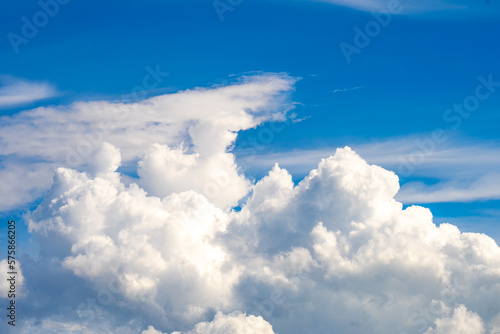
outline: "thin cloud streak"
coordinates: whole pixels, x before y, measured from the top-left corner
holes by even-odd
[[[57,95],[57,90],[48,83],[40,82],[34,82],[17,79],[8,76],[0,77],[0,81],[2,85],[0,88],[0,109],[28,104],[37,101],[53,97]]]
[[[464,173],[477,173],[473,170],[464,170],[468,168],[481,167],[483,171],[486,167],[490,171],[498,170],[500,163],[500,148],[492,145],[456,145],[438,148],[432,153],[426,155],[423,163],[416,168],[414,175],[419,176],[439,176],[446,175],[450,169],[455,171],[459,170]],[[246,156],[243,150],[240,155],[241,160],[251,167],[261,168],[273,165],[277,162],[291,171],[302,174],[307,173],[314,166],[313,162],[334,154],[337,146],[318,149],[306,150],[297,150],[253,156]],[[396,170],[401,162],[402,158],[407,156],[417,149],[414,142],[416,138],[412,137],[393,139],[381,142],[349,145],[370,163],[380,165],[385,168]]]
[[[372,12],[386,11],[391,6],[399,6],[403,9],[400,15],[414,15],[437,12],[449,13],[454,15],[459,13],[469,15],[476,14],[487,15],[495,15],[495,9],[491,7],[499,5],[493,2],[457,0],[453,1],[445,0],[426,0],[422,1],[400,0],[396,0],[392,1],[388,0],[312,0],[329,3],[343,7],[351,8],[356,10]]]
[[[396,197],[400,201],[404,203],[420,204],[425,203],[460,202],[467,202],[483,200],[489,200],[500,199],[500,174],[488,175],[473,181],[471,183],[463,185],[454,181],[440,183],[432,186],[428,186],[420,182],[412,182],[404,185]]]
[[[342,89],[337,89],[333,90],[333,92],[334,94],[339,93],[350,91],[356,90],[367,87],[365,86],[357,86],[355,87],[348,88]]]
[[[450,145],[435,148],[432,152],[423,156],[422,162],[414,166],[414,170],[410,177],[427,177],[440,179],[440,183],[430,186],[420,182],[409,182],[403,185],[395,198],[406,204],[446,202],[465,202],[500,198],[500,179],[498,172],[500,165],[500,147],[493,145],[462,145],[457,142]],[[265,169],[277,162],[282,167],[297,175],[306,175],[314,166],[313,162],[334,154],[336,148],[324,148],[311,150],[296,150],[288,152],[265,154],[258,156],[245,156],[243,151],[239,159],[250,170]],[[418,151],[415,142],[425,137],[405,137],[381,142],[351,145],[355,151],[366,159],[369,163],[379,165],[400,175],[401,165],[413,152]]]

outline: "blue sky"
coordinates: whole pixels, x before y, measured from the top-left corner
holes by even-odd
[[[31,19],[42,7],[28,0],[9,4],[3,15],[0,34],[6,37],[1,40],[1,75],[47,86],[47,98],[16,105],[5,105],[0,111],[4,116],[38,106],[67,104],[82,100],[118,99],[142,82],[147,66],[156,67],[169,74],[155,89],[147,92],[147,96],[225,82],[232,77],[257,71],[287,73],[299,79],[292,99],[299,103],[293,112],[303,121],[294,123],[276,135],[259,153],[282,152],[322,148],[334,151],[335,147],[351,146],[411,136],[426,136],[441,127],[453,138],[445,146],[485,145],[499,148],[498,115],[500,95],[496,92],[456,129],[442,119],[444,112],[474,92],[479,76],[500,78],[498,37],[500,8],[498,1],[470,2],[472,8],[456,11],[441,11],[416,14],[392,15],[390,20],[359,54],[353,53],[348,64],[339,46],[343,42],[354,45],[355,27],[361,28],[374,19],[370,13],[325,2],[303,1],[243,1],[224,13],[221,21],[213,4],[208,1],[195,1],[188,7],[181,1],[161,1],[106,3],[97,5],[72,1],[60,6],[58,12],[26,43],[19,44],[17,54],[7,36],[10,31],[22,37],[23,17]],[[456,204],[444,203],[429,203],[439,222],[442,218],[470,216],[480,220],[476,230],[489,232],[499,240],[498,198],[478,201],[468,201]],[[245,142],[245,136],[258,133],[258,128],[239,135],[238,143]],[[258,179],[268,171],[268,166],[254,172]],[[309,169],[293,175],[298,181]],[[413,175],[400,181],[405,182],[413,181],[418,176]],[[433,179],[432,170],[424,176]],[[475,231],[471,223],[465,229]],[[433,180],[417,178],[425,183]]]
[[[72,0],[58,6],[57,11],[29,37],[23,35],[24,17],[31,23],[43,9],[38,2],[22,0],[5,4],[0,19],[0,112],[3,121],[23,111],[46,106],[65,107],[79,101],[132,101],[190,89],[230,84],[242,76],[269,73],[285,74],[296,80],[288,100],[277,108],[288,112],[283,128],[269,121],[251,129],[240,131],[232,151],[248,177],[256,181],[264,177],[276,162],[291,172],[296,185],[323,159],[334,154],[337,147],[350,146],[367,161],[395,172],[400,177],[401,193],[395,197],[406,205],[417,204],[432,209],[435,223],[452,222],[463,231],[486,233],[500,245],[500,45],[500,1],[400,1],[401,12],[390,15],[389,21],[368,37],[368,41],[347,59],[341,45],[356,46],[356,35],[376,20],[371,10],[386,10],[389,2],[280,0],[224,1],[218,11],[214,1],[83,1]],[[49,186],[41,181],[35,195],[16,206],[5,207],[0,217],[20,219],[27,210],[37,208]],[[407,173],[400,166],[413,152],[422,153],[420,144],[433,146]],[[25,227],[21,227],[20,245],[32,255],[40,249]],[[447,110],[467,101],[480,101],[466,117]],[[1,167],[8,168],[11,158],[20,163],[16,153],[10,152],[1,157]],[[144,89],[144,78],[153,72],[159,77]],[[137,177],[135,169],[125,165],[120,169],[131,177]],[[22,163],[27,165],[43,162],[31,157],[22,157]],[[436,130],[447,138],[438,143],[431,138]],[[12,42],[13,34],[24,39],[22,43]],[[477,99],[478,85],[485,99]],[[140,97],[132,95],[136,87],[140,87]],[[259,137],[271,133],[271,140]],[[3,225],[1,241],[6,241]]]
[[[2,39],[1,72],[5,75],[28,81],[45,83],[55,91],[46,99],[2,108],[1,113],[7,115],[40,105],[66,104],[81,100],[118,99],[138,85],[147,73],[145,67],[158,65],[161,71],[170,74],[147,96],[224,82],[232,77],[255,71],[284,72],[299,78],[293,98],[300,103],[294,111],[304,121],[293,124],[275,136],[262,152],[283,152],[291,149],[332,148],[413,135],[425,136],[438,128],[446,129],[453,138],[453,145],[482,144],[498,146],[498,111],[500,104],[500,94],[494,93],[455,131],[443,119],[443,113],[472,93],[478,82],[477,77],[492,75],[495,82],[500,69],[498,58],[499,5],[497,1],[473,3],[473,10],[431,12],[422,14],[392,15],[390,20],[359,54],[353,53],[348,65],[339,45],[343,42],[354,45],[355,27],[362,28],[375,18],[369,13],[322,2],[304,1],[243,1],[222,14],[224,18],[221,22],[212,2],[196,1],[188,7],[180,1],[150,1],[139,4],[134,2],[93,4],[72,1],[59,7],[58,13],[25,44],[19,44],[17,55],[8,38]],[[22,36],[22,17],[31,18],[42,8],[34,2],[23,1],[9,4],[2,18],[1,36],[12,32]],[[484,217],[483,208],[496,209],[500,202],[492,200],[485,202],[467,202],[459,205],[431,204],[437,217]],[[486,217],[488,221],[500,223],[500,216]],[[267,169],[261,169],[257,176],[265,174]],[[496,226],[491,232],[498,237]]]

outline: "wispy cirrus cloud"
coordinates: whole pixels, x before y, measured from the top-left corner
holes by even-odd
[[[429,185],[422,182],[409,182],[402,185],[396,199],[406,204],[457,202],[468,202],[477,200],[500,199],[500,176],[498,172],[500,165],[500,146],[492,144],[465,144],[456,139],[448,144],[435,147],[427,153],[422,152],[420,148],[425,142],[425,136],[409,136],[375,142],[350,145],[368,161],[394,171],[399,175],[412,178],[431,178],[439,180],[437,184]],[[335,152],[334,148],[327,147],[319,149],[303,150],[298,150],[254,156],[248,157],[243,151],[240,158],[250,171],[260,168],[268,168],[276,163],[299,175],[305,175],[312,167],[312,161],[316,161],[331,155]],[[408,160],[416,151],[418,155],[410,175],[405,174],[408,170]]]
[[[25,105],[37,101],[53,97],[59,94],[57,90],[50,84],[43,82],[36,82],[19,79],[9,76],[0,76],[0,109]]]
[[[498,3],[483,1],[477,1],[457,0],[453,1],[445,0],[425,0],[421,1],[403,0],[313,0],[331,3],[335,5],[341,6],[363,11],[369,11],[373,12],[387,10],[393,6],[401,7],[402,11],[399,14],[420,14],[432,12],[451,11],[455,14],[459,11],[463,13],[472,14],[476,14],[481,13],[490,15],[494,13],[493,7],[498,8]]]
[[[398,195],[398,200],[407,203],[419,204],[424,203],[459,202],[468,202],[480,200],[487,200],[500,199],[500,174],[491,174],[469,181],[452,180],[445,182],[441,182],[434,185],[427,185],[421,182],[412,182],[404,185]]]
[[[355,87],[340,89],[336,89],[332,91],[333,93],[333,94],[346,92],[351,91],[357,90],[363,88],[367,87],[365,86],[355,86]]]

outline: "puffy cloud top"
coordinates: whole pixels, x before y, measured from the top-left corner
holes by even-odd
[[[500,250],[493,240],[485,235],[462,233],[451,224],[433,225],[431,211],[420,207],[403,208],[393,197],[398,189],[398,177],[393,173],[368,164],[349,148],[339,149],[334,156],[323,160],[295,187],[289,174],[277,166],[253,187],[252,195],[240,212],[221,210],[196,191],[174,193],[162,198],[149,195],[136,184],[124,185],[116,172],[118,151],[110,145],[104,145],[102,151],[96,153],[97,172],[91,174],[62,168],[57,170],[53,188],[42,204],[27,218],[32,232],[39,236],[42,249],[53,249],[49,255],[58,259],[63,267],[88,281],[98,289],[111,280],[116,281],[116,292],[125,307],[142,309],[143,313],[153,312],[156,316],[146,333],[160,329],[168,332],[185,327],[184,333],[264,333],[281,332],[291,333],[320,332],[333,329],[348,333],[387,332],[397,328],[400,332],[443,333],[455,328],[457,333],[484,333],[500,310],[491,311],[491,306],[500,296]],[[211,317],[212,309],[223,312]],[[234,311],[246,311],[250,316],[243,315]]]
[[[284,74],[264,74],[240,78],[236,83],[208,88],[198,88],[154,97],[133,103],[99,101],[75,103],[67,107],[43,107],[0,118],[0,156],[6,157],[7,164],[0,167],[0,176],[6,176],[6,187],[14,191],[0,195],[0,210],[8,210],[33,201],[51,186],[46,181],[52,177],[53,168],[62,166],[80,169],[88,163],[91,173],[97,161],[107,157],[95,157],[93,152],[101,147],[104,141],[120,149],[123,165],[133,166],[141,159],[139,173],[142,178],[141,186],[151,193],[162,197],[177,192],[194,189],[210,198],[218,207],[229,208],[247,193],[250,185],[241,174],[234,162],[234,156],[226,152],[236,138],[236,132],[254,127],[266,120],[283,120],[287,110],[287,95],[296,80]],[[33,182],[24,183],[24,177],[8,177],[12,168],[18,168],[20,164]],[[27,167],[22,162],[37,161]],[[230,188],[226,183],[229,179],[234,183]]]
[[[93,150],[85,164],[75,168],[57,167],[51,188],[39,206],[25,217],[29,228],[40,244],[39,259],[27,258],[23,268],[26,291],[31,301],[19,329],[32,333],[213,333],[443,333],[493,333],[500,328],[500,247],[486,235],[461,232],[451,224],[434,225],[431,210],[416,206],[405,208],[393,198],[399,190],[398,178],[394,173],[369,164],[348,147],[336,151],[334,155],[324,159],[296,186],[288,172],[277,165],[255,185],[241,173],[227,149],[234,141],[236,132],[277,116],[261,110],[281,99],[273,95],[289,88],[290,81],[280,77],[261,77],[239,85],[183,92],[167,97],[157,97],[128,107],[145,112],[143,119],[133,116],[138,123],[123,121],[123,125],[142,135],[136,126],[146,119],[164,122],[161,132],[187,133],[185,144],[174,145],[149,133],[129,147],[123,144],[127,137],[112,130],[110,140]],[[119,166],[138,156],[141,149],[144,155],[137,159],[139,179],[119,173]],[[77,119],[93,112],[94,104],[88,104],[64,117]],[[158,104],[187,112],[182,116],[171,113],[160,114]],[[39,110],[20,117],[48,117],[48,111]],[[230,209],[248,193],[240,211]],[[101,108],[123,108],[116,105],[102,103]],[[202,105],[215,114],[200,112]]]

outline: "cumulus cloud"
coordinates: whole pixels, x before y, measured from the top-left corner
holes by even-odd
[[[166,334],[157,330],[152,326],[149,326],[148,329],[142,331],[141,334]]]
[[[200,153],[188,153],[181,148],[173,149],[165,145],[155,144],[149,150],[145,156],[139,163],[138,173],[141,179],[141,185],[152,194],[163,197],[176,192],[192,189],[210,198],[213,203],[222,208],[230,208],[236,205],[240,199],[246,195],[250,189],[250,182],[239,171],[234,161],[234,156],[226,151],[226,147],[221,147],[219,151],[206,155],[200,155]],[[228,131],[225,135],[230,138],[225,141],[228,146],[237,137]]]
[[[8,179],[10,187],[17,189],[4,205],[6,209],[31,201],[44,190],[48,190],[53,169],[45,166],[63,166],[81,169],[90,163],[93,153],[105,140],[121,150],[123,164],[133,166],[141,159],[139,173],[142,179],[141,184],[151,194],[163,196],[176,192],[194,189],[212,198],[214,203],[225,208],[233,205],[246,194],[250,186],[234,162],[234,157],[226,152],[235,140],[237,131],[252,128],[264,121],[284,119],[286,112],[287,95],[296,80],[285,75],[262,75],[244,77],[236,83],[221,86],[195,89],[154,97],[134,103],[78,102],[66,107],[41,107],[0,119],[0,155],[10,162],[15,157],[18,161],[39,163],[35,182],[25,182],[21,173]],[[3,166],[0,174],[16,174],[16,169]],[[229,179],[234,186],[227,187]],[[178,182],[181,175],[184,181]]]
[[[463,233],[452,224],[435,225],[430,210],[417,206],[405,207],[394,198],[399,190],[399,179],[395,173],[368,163],[349,147],[336,150],[333,155],[323,159],[296,185],[292,180],[292,175],[277,164],[259,182],[251,183],[240,171],[229,148],[234,141],[237,131],[254,126],[263,120],[283,117],[277,103],[291,83],[288,78],[267,76],[231,86],[185,92],[127,106],[145,113],[144,117],[132,116],[137,121],[166,122],[160,132],[166,134],[174,131],[172,142],[162,136],[145,134],[133,124],[121,124],[133,134],[142,135],[131,147],[125,144],[127,137],[119,132],[109,132],[111,140],[101,142],[81,166],[56,168],[52,185],[37,208],[25,216],[29,230],[38,240],[40,251],[38,258],[23,258],[23,273],[29,300],[19,328],[30,333],[201,333],[398,333],[437,333],[452,332],[489,333],[498,327],[500,316],[500,249],[493,239],[483,234]],[[126,177],[118,171],[121,165],[137,161],[139,178]],[[96,105],[82,103],[80,112],[71,111],[64,122],[78,121]],[[206,109],[186,109],[189,116],[173,113],[191,105],[202,106],[207,103]],[[221,192],[219,196],[205,190],[207,184],[217,185]],[[50,115],[55,110],[40,109],[29,115]],[[41,149],[47,156],[60,154],[54,149]],[[239,201],[242,210],[233,210],[230,206]],[[99,107],[123,108],[102,102]],[[215,114],[205,114],[199,110],[211,110]],[[159,109],[160,101],[170,108]]]
[[[225,315],[219,311],[215,316],[214,320],[210,322],[203,322],[199,323],[191,330],[187,332],[172,332],[172,334],[231,334],[235,333],[244,334],[274,334],[272,326],[261,317],[257,317],[252,315],[248,316],[239,312],[235,312]],[[167,334],[156,330],[153,326],[149,326],[147,330],[142,331],[141,334]]]
[[[235,218],[238,223],[229,226],[238,231],[238,235],[253,235],[252,243],[242,243],[247,238],[242,238],[233,246],[252,251],[251,259],[255,264],[253,278],[246,278],[261,288],[250,298],[258,303],[246,306],[272,315],[280,308],[293,309],[283,318],[276,316],[273,326],[277,331],[292,332],[308,331],[312,328],[319,331],[335,328],[341,332],[356,333],[370,332],[381,333],[395,330],[414,332],[423,328],[420,334],[430,326],[432,320],[426,320],[439,314],[432,309],[429,317],[425,311],[433,300],[445,302],[451,307],[464,299],[481,309],[471,290],[475,290],[473,281],[481,281],[478,285],[498,295],[498,287],[483,270],[487,271],[498,277],[499,262],[491,254],[499,254],[499,248],[491,238],[477,234],[463,234],[454,226],[445,223],[439,227],[433,224],[430,210],[413,206],[402,211],[402,205],[392,198],[398,190],[397,177],[392,173],[366,163],[350,150],[338,150],[335,156],[322,161],[298,186],[294,187],[287,172],[276,167],[254,187],[254,196]],[[316,304],[308,319],[322,319],[316,322],[288,325],[287,320],[304,315],[305,306],[298,306],[308,302]],[[289,296],[285,302],[271,298],[282,295]],[[286,258],[293,259],[294,266],[282,264]],[[248,297],[248,286],[243,284],[241,293]],[[343,321],[331,315],[336,312],[344,315]],[[488,317],[488,311],[482,307],[482,315]],[[260,189],[264,189],[268,196],[262,196]]]
[[[46,255],[59,260],[62,267],[88,282],[98,291],[110,280],[116,281],[116,294],[123,308],[135,309],[136,316],[152,319],[145,331],[188,333],[222,333],[241,332],[244,327],[249,333],[341,331],[347,333],[382,333],[390,331],[440,333],[448,328],[480,328],[490,326],[495,315],[487,310],[500,296],[500,249],[492,239],[484,235],[461,232],[451,224],[433,225],[431,211],[416,206],[405,209],[393,198],[399,188],[397,175],[376,166],[370,165],[349,148],[338,150],[334,156],[323,160],[295,187],[288,172],[276,165],[267,176],[253,186],[252,195],[240,212],[220,210],[196,191],[174,193],[162,198],[148,195],[137,184],[123,185],[115,169],[119,165],[117,149],[107,143],[96,155],[107,159],[98,159],[91,173],[62,168],[57,170],[53,187],[43,203],[27,218],[31,232],[39,238],[42,250],[58,244]],[[469,310],[463,314],[461,304]],[[213,310],[221,311],[212,318]],[[263,328],[252,331],[257,324]]]
[[[274,334],[272,326],[261,317],[257,317],[252,315],[248,316],[244,314],[236,312],[226,315],[219,312],[215,315],[214,321],[208,322],[203,322],[196,325],[193,330],[185,333],[186,334],[229,334],[233,333],[250,334]],[[175,332],[171,334],[183,334],[179,332]]]
[[[455,309],[452,316],[444,318],[439,318],[435,320],[436,328],[429,328],[424,334],[445,334],[449,333],[464,334],[481,334],[485,332],[481,319],[477,314],[467,311],[467,308],[463,305],[461,305]]]
[[[168,318],[178,319],[196,319],[208,312],[208,308],[223,308],[231,302],[231,290],[238,268],[226,266],[229,257],[224,248],[214,243],[216,234],[225,230],[227,223],[226,214],[194,191],[176,193],[163,198],[147,196],[145,191],[134,184],[126,186],[120,183],[119,176],[115,171],[119,163],[120,155],[116,148],[107,143],[96,155],[105,159],[97,160],[93,170],[94,177],[65,168],[57,169],[53,189],[46,199],[27,219],[30,231],[38,235],[42,249],[54,249],[48,256],[59,258],[63,266],[79,276],[104,286],[108,280],[116,280],[118,293],[131,302],[143,304],[152,309],[162,310],[161,315],[166,322]],[[53,243],[60,243],[56,248]]]

